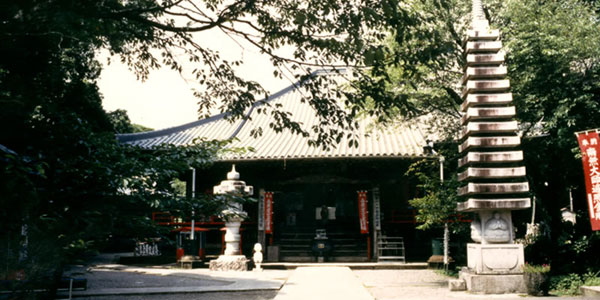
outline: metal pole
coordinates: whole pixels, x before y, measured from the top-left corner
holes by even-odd
[[[572,190],[573,189],[569,188],[569,193],[570,205],[570,209],[573,213],[574,212],[573,201]]]
[[[535,221],[536,205],[536,196],[533,196],[532,214],[531,223],[533,225]]]
[[[195,168],[192,168],[192,183],[191,188],[192,202],[194,198],[195,200],[195,188],[196,176],[196,172]],[[193,242],[194,239],[194,237],[195,229],[194,210],[192,207],[191,218],[191,231],[190,238]]]
[[[444,182],[444,168],[443,164],[445,160],[445,157],[440,155],[439,157],[440,167],[440,181],[443,182]]]
[[[71,300],[72,298],[73,282],[73,278],[70,278],[69,285],[69,298],[67,299]]]
[[[373,207],[372,206],[373,214],[372,220],[373,234],[373,253],[372,257],[376,260],[378,260],[378,246],[378,232],[377,225],[376,223],[378,218],[377,217],[378,210],[376,206],[379,199],[375,199],[378,198],[379,192],[379,188],[374,186],[373,191],[373,195],[372,199],[373,199],[372,203]]]
[[[447,220],[444,224],[444,255],[443,260],[446,271],[448,269],[449,257],[449,232]],[[443,184],[444,180],[444,165],[445,157],[441,155],[439,156],[440,168],[440,183]]]

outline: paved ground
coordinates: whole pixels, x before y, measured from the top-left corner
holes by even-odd
[[[196,293],[160,294],[148,295],[130,295],[108,296],[97,296],[76,298],[74,299],[87,300],[165,300],[239,300],[268,300],[273,299],[276,295],[278,291],[250,291],[248,292],[218,292]]]
[[[373,298],[358,279],[354,273],[347,267],[299,267],[291,275],[284,286],[279,292],[274,300],[303,300],[307,299],[316,300],[342,299],[347,300],[373,300]]]
[[[314,266],[300,267],[295,270],[265,270],[261,272],[212,272],[206,269],[183,270],[165,266],[143,268],[111,264],[105,261],[90,266],[75,267],[70,272],[88,279],[88,289],[84,291],[77,291],[73,294],[80,299],[114,300],[119,299],[131,300],[152,299],[180,300],[193,299],[208,300],[242,299],[255,300],[337,299],[352,300],[386,300],[471,299],[476,300],[483,299],[522,299],[524,295],[479,295],[462,292],[449,292],[447,285],[447,278],[429,270],[390,270],[382,269],[353,271],[346,267],[336,266]],[[536,297],[536,299],[572,299],[581,300],[585,297]],[[62,298],[68,296],[63,293]]]

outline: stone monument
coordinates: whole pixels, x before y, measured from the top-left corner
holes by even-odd
[[[225,247],[224,254],[220,256],[215,260],[210,260],[209,269],[212,271],[246,271],[248,267],[248,259],[243,255],[241,255],[240,246],[240,229],[241,221],[247,217],[247,213],[243,211],[241,203],[231,201],[227,203],[225,209],[221,212],[221,216],[225,223],[226,230],[225,237]],[[225,194],[241,196],[253,194],[253,187],[245,185],[245,182],[240,180],[240,175],[235,169],[234,164],[231,171],[227,175],[227,180],[222,181],[219,185],[214,187],[213,191],[214,195]]]
[[[520,139],[510,88],[502,47],[499,31],[490,28],[480,0],[473,0],[472,27],[467,31],[466,50],[466,67],[462,82],[463,88],[462,96],[464,100],[461,106],[463,114],[461,121],[463,127],[459,148],[462,157],[459,161],[459,180],[466,184],[457,191],[463,200],[456,209],[461,212],[473,212],[475,216],[471,226],[471,237],[474,243],[467,244],[468,268],[464,269],[460,276],[469,291],[481,293],[508,293],[525,292],[522,273],[524,258],[523,245],[514,243],[514,229],[510,211],[529,208],[531,204],[525,168],[522,164],[523,152],[519,149]]]

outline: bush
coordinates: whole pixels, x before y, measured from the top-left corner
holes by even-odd
[[[580,294],[580,286],[594,286],[600,285],[600,281],[599,272],[589,272],[582,275],[577,274],[573,273],[565,275],[555,276],[551,277],[550,282],[550,288],[552,293],[560,296],[567,295],[576,295]]]

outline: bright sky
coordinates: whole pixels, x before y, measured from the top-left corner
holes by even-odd
[[[104,98],[103,106],[106,111],[112,111],[118,109],[126,110],[132,122],[155,129],[159,129],[184,124],[198,119],[197,102],[193,95],[194,81],[190,76],[188,81],[175,71],[165,68],[153,71],[146,82],[138,81],[133,73],[115,57],[109,66],[105,64],[98,84]],[[278,80],[273,77],[273,70],[268,58],[246,44],[243,49],[238,43],[245,45],[241,41],[235,42],[230,38],[219,32],[211,32],[203,33],[202,40],[207,44],[211,45],[212,49],[220,51],[222,57],[230,60],[242,58],[245,63],[239,70],[241,76],[259,82],[270,92],[273,93],[291,84],[286,80]],[[193,69],[193,65],[184,66],[184,72]],[[102,62],[106,62],[106,53],[98,59]],[[182,62],[188,61],[182,58]]]

